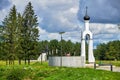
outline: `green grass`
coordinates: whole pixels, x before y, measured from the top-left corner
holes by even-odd
[[[61,67],[63,68],[59,67],[51,67],[47,65],[49,64],[44,62],[41,66],[41,63],[39,62],[32,62],[31,65],[23,65],[25,64],[20,65],[16,64],[14,66],[10,65],[12,66],[6,66],[4,63],[4,61],[0,61],[0,80],[119,80],[120,78],[120,73],[118,72],[105,71],[101,70],[96,70],[88,68],[73,68]]]
[[[109,61],[103,60],[101,61],[96,61],[96,63],[97,63],[100,64],[98,63],[106,64],[110,64],[120,67],[120,61]]]

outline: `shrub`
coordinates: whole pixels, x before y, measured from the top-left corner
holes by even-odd
[[[21,69],[12,69],[11,71],[10,69],[10,73],[9,71],[6,77],[7,80],[22,80],[25,74],[25,70]]]

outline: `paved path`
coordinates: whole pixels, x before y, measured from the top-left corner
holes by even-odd
[[[96,69],[106,70],[111,71],[111,69],[110,65],[108,66],[98,66],[98,64],[96,64]],[[113,66],[113,72],[120,72],[120,67]],[[94,68],[94,64],[86,64],[86,67],[93,68]]]
[[[111,71],[110,66],[100,66],[95,69],[98,69],[106,70],[110,71],[110,69]],[[117,67],[113,66],[113,72],[120,72],[120,67]]]

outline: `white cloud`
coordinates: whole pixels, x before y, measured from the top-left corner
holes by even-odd
[[[64,31],[67,33],[63,34],[63,39],[68,40],[70,40],[74,42],[80,42],[81,38],[79,37],[81,36],[80,31],[82,27],[82,29],[84,28],[83,24],[85,23],[80,23],[77,18],[78,18],[77,15],[79,8],[79,0],[10,0],[11,4],[10,6],[6,8],[1,10],[0,13],[0,21],[4,19],[4,18],[8,13],[9,9],[15,4],[18,11],[19,12],[23,12],[25,7],[29,1],[31,1],[34,8],[35,12],[36,13],[38,17],[38,21],[40,25],[39,26],[41,27],[38,27],[40,36],[40,40],[49,40],[56,39],[60,40],[60,36],[59,33],[60,31]],[[117,25],[115,24],[110,24],[94,23],[90,23],[90,28],[91,30],[94,34],[94,44],[101,42],[106,42],[110,40],[116,39],[120,39],[120,32],[117,28]]]
[[[50,33],[48,36],[49,39],[55,39],[59,40],[60,38],[60,37],[59,33]]]
[[[78,7],[72,7],[74,8],[70,8],[70,12],[76,14],[78,11]]]
[[[40,29],[42,28],[38,26],[37,28],[38,28],[40,36],[42,34],[46,34],[47,33],[44,29]]]
[[[119,32],[118,27],[116,24],[109,24],[95,23],[91,23],[90,26],[90,28],[94,34],[101,34],[106,33],[104,34],[109,33],[114,33],[112,34],[117,33]]]
[[[118,31],[118,26],[115,24],[102,24],[98,23],[100,24],[96,23],[91,23],[90,26],[90,28],[94,35],[93,38],[94,36],[94,44],[102,43],[106,43],[113,40],[120,40],[120,35],[119,37],[120,31],[119,29]]]
[[[66,30],[64,31],[74,30],[74,27],[75,29],[78,21],[77,18],[77,13],[79,6],[79,0],[50,0],[52,1],[47,0],[41,1],[43,0],[39,0],[37,4],[35,5],[37,14],[42,18],[42,23],[41,21],[40,26],[44,29],[45,29],[49,32],[56,32]],[[34,0],[33,4],[33,6],[35,2]],[[58,27],[55,29],[53,28]]]
[[[79,7],[79,0],[9,0],[11,3],[10,7],[13,7],[11,6],[16,5],[16,7],[18,12],[23,12],[25,7],[29,1],[31,1],[34,8],[35,12],[38,16],[39,23],[42,28],[49,32],[56,32],[66,30],[64,31],[74,30],[78,24],[77,16],[77,12]],[[55,29],[53,28],[58,27]]]
[[[0,11],[0,22],[2,23],[3,20],[6,15],[6,10],[4,9]]]
[[[10,11],[10,7],[7,7],[1,10],[0,11],[0,24],[2,24],[2,22],[6,16],[7,16],[9,11]]]

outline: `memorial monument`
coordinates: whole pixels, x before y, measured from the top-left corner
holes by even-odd
[[[95,61],[95,59],[93,53],[93,35],[89,28],[89,22],[90,18],[87,13],[87,6],[86,9],[86,13],[84,17],[85,27],[84,32],[83,30],[82,35],[81,39],[82,37],[81,44],[81,56],[84,57],[86,63],[86,45],[85,44],[86,38],[87,36],[88,42],[88,62],[90,63],[94,63]]]

